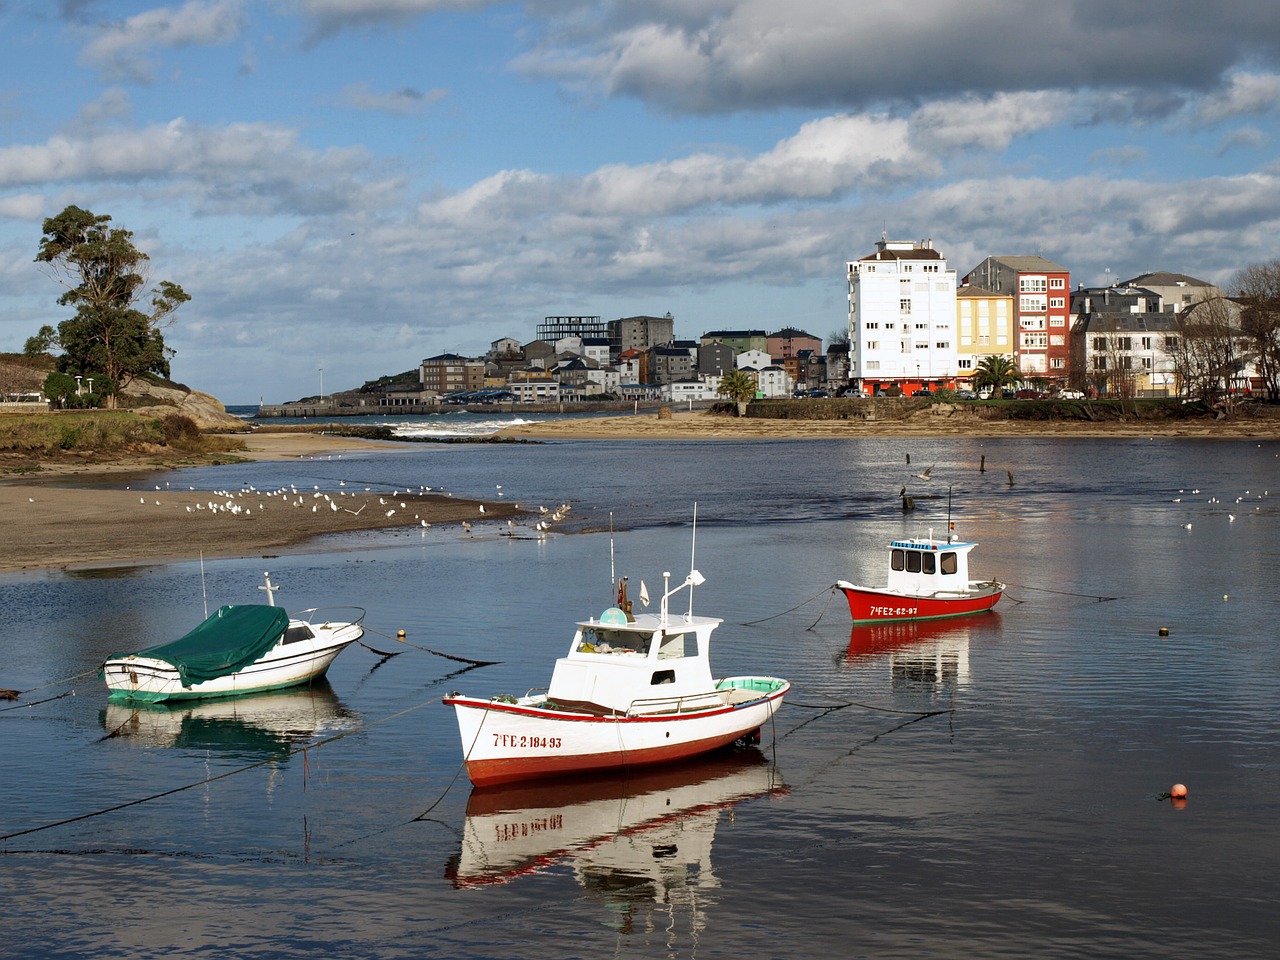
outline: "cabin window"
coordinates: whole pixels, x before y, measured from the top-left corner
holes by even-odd
[[[651,685],[675,684],[675,670],[664,670],[656,671],[652,674],[651,681]]]
[[[581,640],[577,648],[579,652],[609,654],[632,654],[645,652],[647,637],[633,632],[594,628],[583,628]]]
[[[301,624],[296,626],[291,626],[286,629],[283,642],[287,644],[312,639],[314,635],[309,626],[305,624]]]
[[[921,569],[921,554],[917,551],[908,551],[906,558],[906,570],[910,573],[920,573]]]
[[[905,567],[905,551],[898,549],[891,550],[891,569],[895,571],[902,571]]]
[[[932,553],[926,553],[922,555],[922,572],[929,575],[933,575],[936,571],[936,555]]]
[[[957,573],[958,569],[957,554],[954,552],[946,552],[941,555],[941,570],[944,575],[953,575]]]
[[[658,659],[670,659],[683,658],[697,655],[697,649],[696,634],[690,634],[678,633],[662,636],[659,643]]]

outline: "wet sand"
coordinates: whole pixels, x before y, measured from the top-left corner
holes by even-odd
[[[0,483],[0,516],[4,517],[3,546],[0,550],[0,573],[39,568],[93,568],[211,557],[261,556],[302,548],[327,534],[404,526],[422,530],[421,522],[451,526],[450,536],[465,535],[461,525],[464,520],[476,525],[476,535],[482,535],[485,527],[522,513],[513,503],[488,503],[482,517],[479,502],[432,493],[317,495],[312,489],[285,496],[259,492],[225,491],[222,495],[169,487],[158,467],[141,460],[105,464],[62,463],[42,465],[39,482],[23,481]],[[236,455],[246,459],[279,460],[335,456],[344,452],[396,448],[400,445],[303,433],[263,433],[246,436],[247,451]],[[84,483],[106,481],[118,489],[88,488]],[[445,534],[427,529],[427,536]]]

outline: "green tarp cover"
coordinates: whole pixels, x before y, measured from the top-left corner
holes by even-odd
[[[234,673],[258,659],[280,639],[288,624],[288,615],[283,608],[258,604],[245,605],[225,605],[187,634],[177,640],[133,654],[161,660],[172,664],[178,671],[184,687]],[[113,655],[112,659],[126,655]]]

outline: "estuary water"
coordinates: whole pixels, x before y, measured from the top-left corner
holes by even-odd
[[[303,554],[95,571],[3,575],[0,686],[25,691],[30,707],[0,703],[0,955],[31,957],[1026,957],[1271,957],[1280,934],[1274,888],[1280,837],[1280,443],[1177,440],[876,440],[715,443],[578,441],[523,445],[416,445],[368,454],[186,471],[164,478],[204,489],[362,486],[389,491],[428,484],[464,496],[572,509],[548,537],[491,528],[394,531],[332,539]],[[544,686],[577,621],[611,606],[611,567],[658,597],[664,570],[678,583],[693,562],[708,580],[694,594],[694,612],[724,618],[711,646],[715,674],[764,673],[791,678],[795,689],[758,747],[660,771],[494,793],[470,790],[446,691],[495,696]],[[204,603],[257,602],[268,569],[286,607],[361,605],[371,646],[391,650],[401,628],[413,646],[389,660],[358,646],[341,654],[324,685],[292,693],[166,709],[119,709],[92,672],[107,653],[167,641],[202,619]],[[852,629],[834,580],[881,583],[888,539],[949,527],[976,542],[972,574],[1010,583],[995,615],[931,624]],[[471,669],[418,648],[500,663]],[[1189,787],[1181,805],[1163,796],[1175,782]],[[904,514],[898,492],[905,484],[917,508]]]

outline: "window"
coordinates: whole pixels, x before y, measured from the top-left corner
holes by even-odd
[[[1049,299],[1049,305],[1050,309],[1061,309],[1065,307],[1065,302],[1063,297],[1053,297]]]
[[[900,314],[909,314],[911,311],[911,300],[909,297],[900,299]]]
[[[1061,369],[1065,368],[1065,362],[1064,358],[1058,357],[1051,358],[1051,367],[1055,369]]]
[[[959,369],[966,370],[972,369],[972,359],[959,359],[958,364]]]
[[[1178,338],[1175,336],[1166,336],[1164,346],[1166,351],[1176,351],[1179,346]]]
[[[1034,293],[1045,292],[1047,289],[1047,280],[1045,277],[1025,276],[1020,278],[1019,285],[1019,293]]]
[[[1152,338],[1149,336],[1145,336],[1141,338],[1142,349],[1147,350],[1152,350]]]
[[[864,329],[869,330],[878,330],[879,326],[878,322],[870,322],[864,325]]]
[[[950,349],[950,345],[948,341],[940,341],[935,344],[936,349],[942,350],[946,350]]]
[[[1065,289],[1065,278],[1050,278],[1049,285],[1051,289]]]
[[[922,572],[929,575],[936,574],[936,555],[932,553],[924,553],[922,556]]]
[[[911,573],[921,573],[921,553],[917,551],[905,551],[906,555],[906,572]]]
[[[1131,338],[1126,336],[1117,338],[1117,348],[1122,351],[1127,351],[1131,350]]]
[[[955,575],[958,571],[957,554],[953,552],[946,552],[941,555],[941,570],[944,575]]]
[[[866,344],[865,349],[869,351],[877,350],[879,349],[879,345],[878,341],[868,341]]]
[[[1094,355],[1092,358],[1092,364],[1094,369],[1099,370],[1106,370],[1107,368],[1106,357],[1102,355]]]
[[[1152,357],[1141,357],[1141,365],[1142,369],[1149,371],[1153,368],[1153,362]]]
[[[1019,303],[1019,309],[1020,313],[1042,313],[1046,312],[1046,298],[1042,296],[1021,296]]]
[[[1105,337],[1101,336],[1097,336],[1093,338],[1093,351],[1104,351],[1107,347],[1107,341]]]

